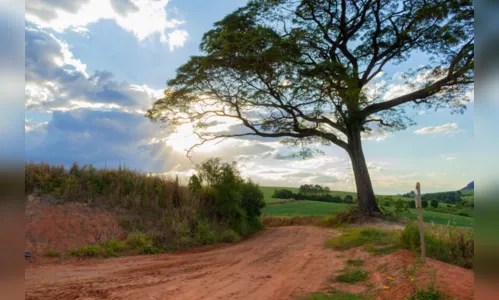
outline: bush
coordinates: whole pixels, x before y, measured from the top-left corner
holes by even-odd
[[[415,200],[411,200],[409,201],[408,202],[409,208],[414,209],[416,208],[416,204]]]
[[[428,201],[424,200],[421,201],[422,208],[427,208],[428,206]]]
[[[432,200],[431,199],[430,204],[433,208],[438,208],[439,204],[437,200]]]
[[[471,217],[470,213],[468,211],[464,210],[460,210],[456,212],[456,215],[468,217]]]
[[[101,254],[101,248],[97,245],[86,245],[80,248],[71,248],[69,249],[67,254],[70,256],[85,257],[93,257],[97,256]]]
[[[241,238],[237,233],[230,229],[225,229],[227,230],[222,231],[220,235],[220,242],[231,243],[240,241]]]
[[[125,242],[112,239],[105,241],[102,245],[103,255],[106,257],[113,257],[118,256],[122,253],[128,248]]]
[[[346,195],[344,199],[344,203],[351,204],[355,203],[354,202],[354,200],[352,196],[350,195]]]
[[[140,253],[147,254],[151,254],[157,252],[157,251],[154,246],[154,244],[150,236],[142,232],[137,231],[133,231],[128,234],[126,240],[126,245],[131,248],[134,249],[139,250]]]
[[[60,256],[60,252],[58,250],[54,249],[47,249],[46,251],[45,249],[44,255],[50,257],[58,257]]]
[[[474,237],[472,233],[456,228],[446,228],[442,226],[440,231],[433,230],[429,231],[425,231],[426,256],[437,259],[445,262],[450,263],[466,268],[473,268],[474,252]],[[401,246],[416,253],[420,253],[421,246],[419,232],[419,228],[417,224],[410,222],[400,236]]]

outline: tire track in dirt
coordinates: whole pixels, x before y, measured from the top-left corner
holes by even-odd
[[[324,241],[337,234],[330,229],[307,226],[269,228],[238,244],[216,248],[206,252],[127,257],[99,260],[93,260],[63,265],[28,266],[25,271],[26,299],[191,299],[294,299],[296,296],[319,290],[327,285],[328,279],[332,273],[344,267],[344,260],[338,258],[336,253],[323,247]]]

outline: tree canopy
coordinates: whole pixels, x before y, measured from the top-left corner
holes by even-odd
[[[404,111],[412,105],[428,108],[450,108],[455,112],[463,112],[474,81],[474,15],[473,0],[362,0],[253,0],[216,23],[203,37],[200,47],[202,55],[194,56],[177,70],[177,76],[170,80],[162,98],[155,102],[147,114],[150,119],[172,125],[196,123],[196,133],[203,142],[223,138],[255,135],[270,138],[278,138],[288,143],[306,145],[311,143],[334,144],[346,150],[352,160],[360,203],[367,197],[375,205],[374,196],[361,146],[361,135],[376,129],[399,130],[413,122]],[[409,70],[398,78],[405,81],[405,93],[389,97],[374,87],[387,66],[407,61],[415,52],[427,58],[427,64],[416,69]],[[242,125],[223,132],[209,131],[209,125],[222,118],[235,119]]]

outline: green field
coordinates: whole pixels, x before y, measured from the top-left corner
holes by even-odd
[[[299,192],[299,188],[293,187],[279,187],[261,186],[260,188],[262,191],[264,195],[264,199],[266,203],[279,202],[286,201],[286,199],[280,199],[272,198],[272,196],[274,192],[274,190],[279,189],[286,189],[292,191],[293,193],[297,193]],[[351,195],[352,197],[356,198],[356,193],[352,192],[336,191],[331,191],[330,194],[334,196],[338,196],[342,198],[343,198],[347,195]]]
[[[278,205],[266,206],[263,210],[262,214],[272,216],[324,216],[331,215],[335,212],[339,212],[344,211],[348,209],[349,205],[340,203],[336,203],[322,202],[301,200],[295,202],[282,204]]]
[[[303,201],[299,201],[275,205],[270,205],[265,207],[262,212],[263,215],[274,216],[324,216],[331,215],[336,212],[344,211],[348,209],[349,205],[341,203],[335,203],[311,201],[301,200]],[[474,218],[430,211],[423,211],[423,218],[425,222],[441,225],[447,225],[450,221],[450,225],[454,226],[473,227],[474,225]],[[271,197],[275,189],[283,189],[280,187],[261,187],[261,189],[264,194],[266,203],[286,201],[282,199],[275,199]],[[417,209],[411,209],[411,212],[402,216],[404,216],[411,220],[417,220]],[[351,195],[355,197],[355,193],[338,191],[332,191],[331,194],[342,197],[347,195]],[[296,193],[298,192],[298,188],[294,188],[284,187]],[[448,204],[439,203],[443,206]]]

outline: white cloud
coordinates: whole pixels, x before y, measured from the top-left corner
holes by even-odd
[[[187,31],[178,29],[177,29],[169,33],[168,34],[168,42],[170,51],[174,51],[175,49],[183,46],[189,35],[188,35]]]
[[[455,154],[445,154],[441,155],[441,158],[447,161],[451,161],[456,160],[458,155],[460,154],[457,153],[453,153]]]
[[[26,2],[26,20],[33,23],[42,28],[50,28],[58,32],[63,32],[67,30],[71,30],[77,32],[88,32],[87,25],[103,20],[114,20],[121,28],[134,34],[139,41],[154,35],[159,35],[160,42],[169,43],[170,50],[183,46],[188,35],[186,31],[177,28],[184,23],[177,19],[169,18],[166,9],[169,0],[82,0],[60,1],[56,2],[47,0],[32,0]]]
[[[386,131],[381,128],[375,128],[368,132],[363,132],[361,135],[361,139],[367,141],[373,141],[380,142],[385,140],[389,138],[391,135],[390,133]]]
[[[452,123],[448,123],[438,126],[430,126],[421,128],[415,131],[416,134],[434,134],[445,133],[447,134],[452,133],[456,133],[458,130],[459,126],[457,123],[453,122]]]

